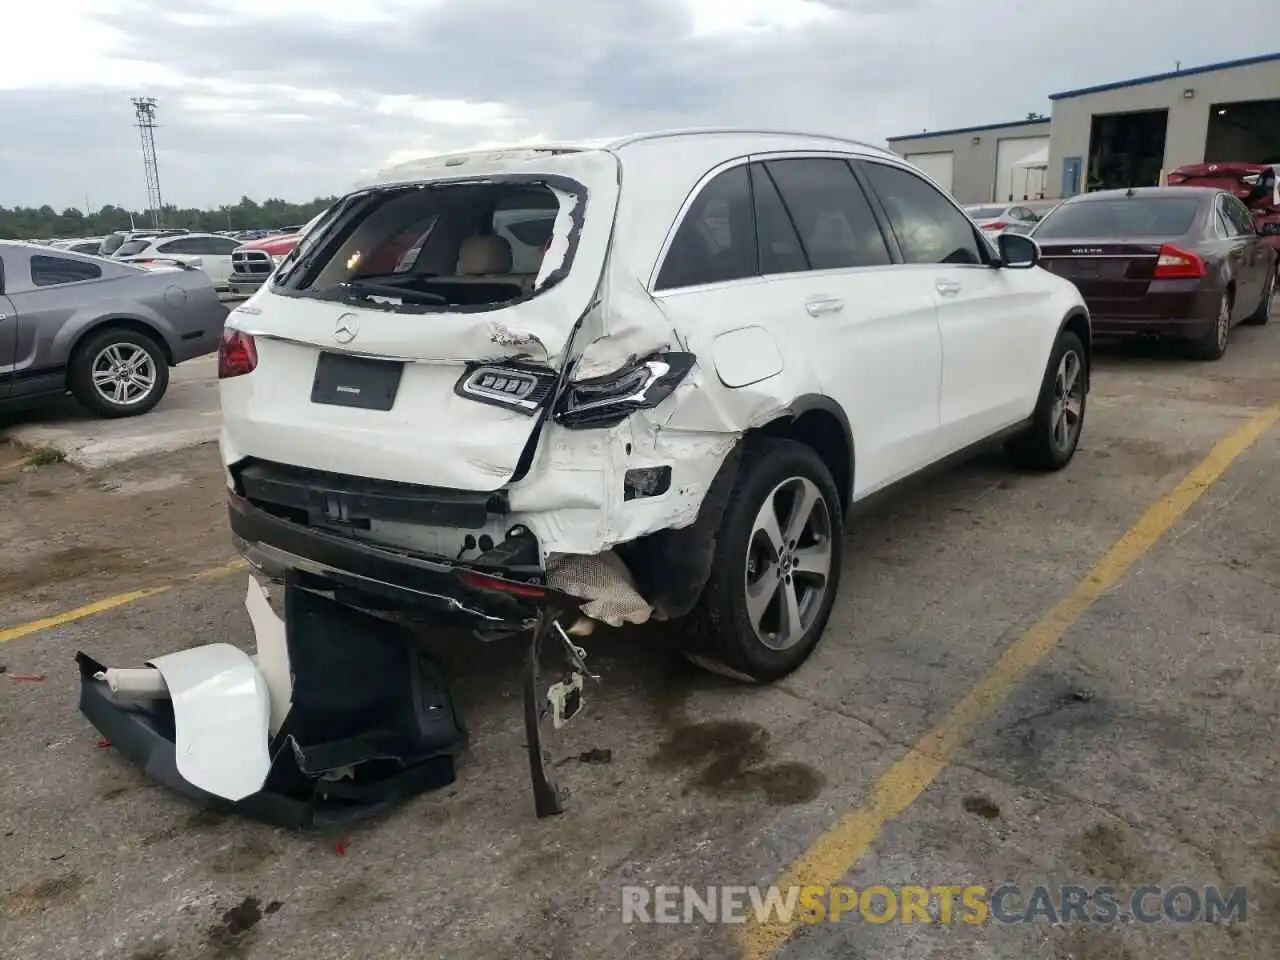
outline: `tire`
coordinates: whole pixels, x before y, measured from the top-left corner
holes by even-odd
[[[1207,334],[1199,340],[1192,341],[1188,348],[1188,355],[1193,359],[1207,361],[1215,361],[1221,358],[1226,350],[1231,328],[1230,317],[1232,306],[1232,298],[1230,292],[1224,292],[1216,321]]]
[[[92,413],[105,418],[119,418],[141,415],[151,410],[164,397],[169,380],[169,368],[164,354],[158,343],[148,335],[127,327],[108,326],[92,332],[77,347],[68,365],[68,387],[78,402]],[[123,378],[110,381],[99,388],[95,383],[95,369],[99,376],[131,367],[132,374],[124,373]],[[124,389],[123,400],[113,400],[110,394]],[[145,382],[149,384],[143,392],[139,385]],[[117,360],[125,361],[123,367]]]
[[[1022,434],[1005,445],[1006,453],[1016,467],[1044,472],[1060,470],[1070,462],[1078,446],[1085,418],[1090,372],[1086,353],[1080,338],[1069,330],[1062,330],[1052,351],[1030,427]],[[1065,404],[1060,401],[1064,390],[1075,400],[1075,404]],[[1070,416],[1075,411],[1074,423]]]
[[[750,683],[768,683],[790,674],[806,661],[819,642],[837,595],[841,571],[843,526],[839,493],[827,467],[811,447],[787,439],[751,438],[718,531],[712,572],[694,611],[677,626],[683,654],[700,667]],[[782,546],[782,562],[802,560],[799,552],[790,552],[796,542],[819,569],[825,546],[826,574],[820,583],[817,573],[780,574],[768,536],[758,524],[767,506],[773,506],[779,532],[787,533],[789,512],[795,505],[795,494],[802,490],[814,499],[801,535]],[[753,613],[748,604],[748,579],[754,576],[770,598]],[[795,596],[798,626],[790,632],[781,616],[788,596]]]
[[[1243,321],[1246,325],[1259,326],[1267,324],[1269,319],[1279,274],[1272,272],[1265,283],[1263,294],[1258,308]]]

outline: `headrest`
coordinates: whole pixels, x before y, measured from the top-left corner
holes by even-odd
[[[473,236],[464,241],[460,248],[457,269],[458,275],[481,275],[510,273],[513,259],[510,245],[506,239],[500,236],[491,234]]]

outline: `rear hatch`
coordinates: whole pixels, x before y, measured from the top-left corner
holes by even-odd
[[[1153,284],[1162,253],[1191,233],[1202,201],[1199,196],[1158,196],[1140,195],[1110,199],[1086,199],[1062,204],[1040,222],[1031,234],[1041,247],[1042,267],[1076,284],[1092,313],[1098,316],[1158,317],[1164,310]]]
[[[1214,163],[1190,165],[1177,168],[1169,174],[1167,179],[1170,186],[1195,186],[1208,187],[1230,191],[1256,213],[1280,213],[1280,165],[1244,163]]]
[[[576,327],[595,299],[611,236],[618,191],[617,159],[605,152],[547,152],[534,149],[425,166],[404,181],[357,192],[343,200],[261,291],[229,316],[222,361],[223,444],[229,459],[254,458],[349,475],[470,491],[498,489],[514,475],[563,365]]]

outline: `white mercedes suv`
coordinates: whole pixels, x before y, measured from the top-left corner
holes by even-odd
[[[1080,436],[1089,384],[1091,320],[1075,286],[1037,267],[1038,247],[1028,237],[1006,233],[990,244],[950,196],[920,172],[883,149],[842,139],[770,131],[694,130],[436,157],[397,167],[341,200],[257,293],[229,315],[219,356],[223,455],[235,543],[252,565],[274,577],[302,575],[359,605],[461,621],[485,637],[525,629],[551,605],[569,613],[568,633],[582,635],[598,624],[667,620],[684,653],[705,665],[757,683],[780,678],[803,663],[820,639],[838,591],[846,513],[854,503],[913,474],[995,440],[1024,468],[1055,471],[1070,462]]]

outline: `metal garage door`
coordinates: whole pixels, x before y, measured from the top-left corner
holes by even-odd
[[[953,165],[953,152],[942,152],[905,154],[904,159],[924,172],[950,193],[952,187]]]
[[[1037,159],[1037,155],[1043,153],[1047,165],[1049,137],[1021,138],[1001,139],[998,143],[994,193],[993,198],[996,202],[1017,201],[1037,198],[1037,194],[1043,189],[1038,171],[1017,166],[1027,161]]]

